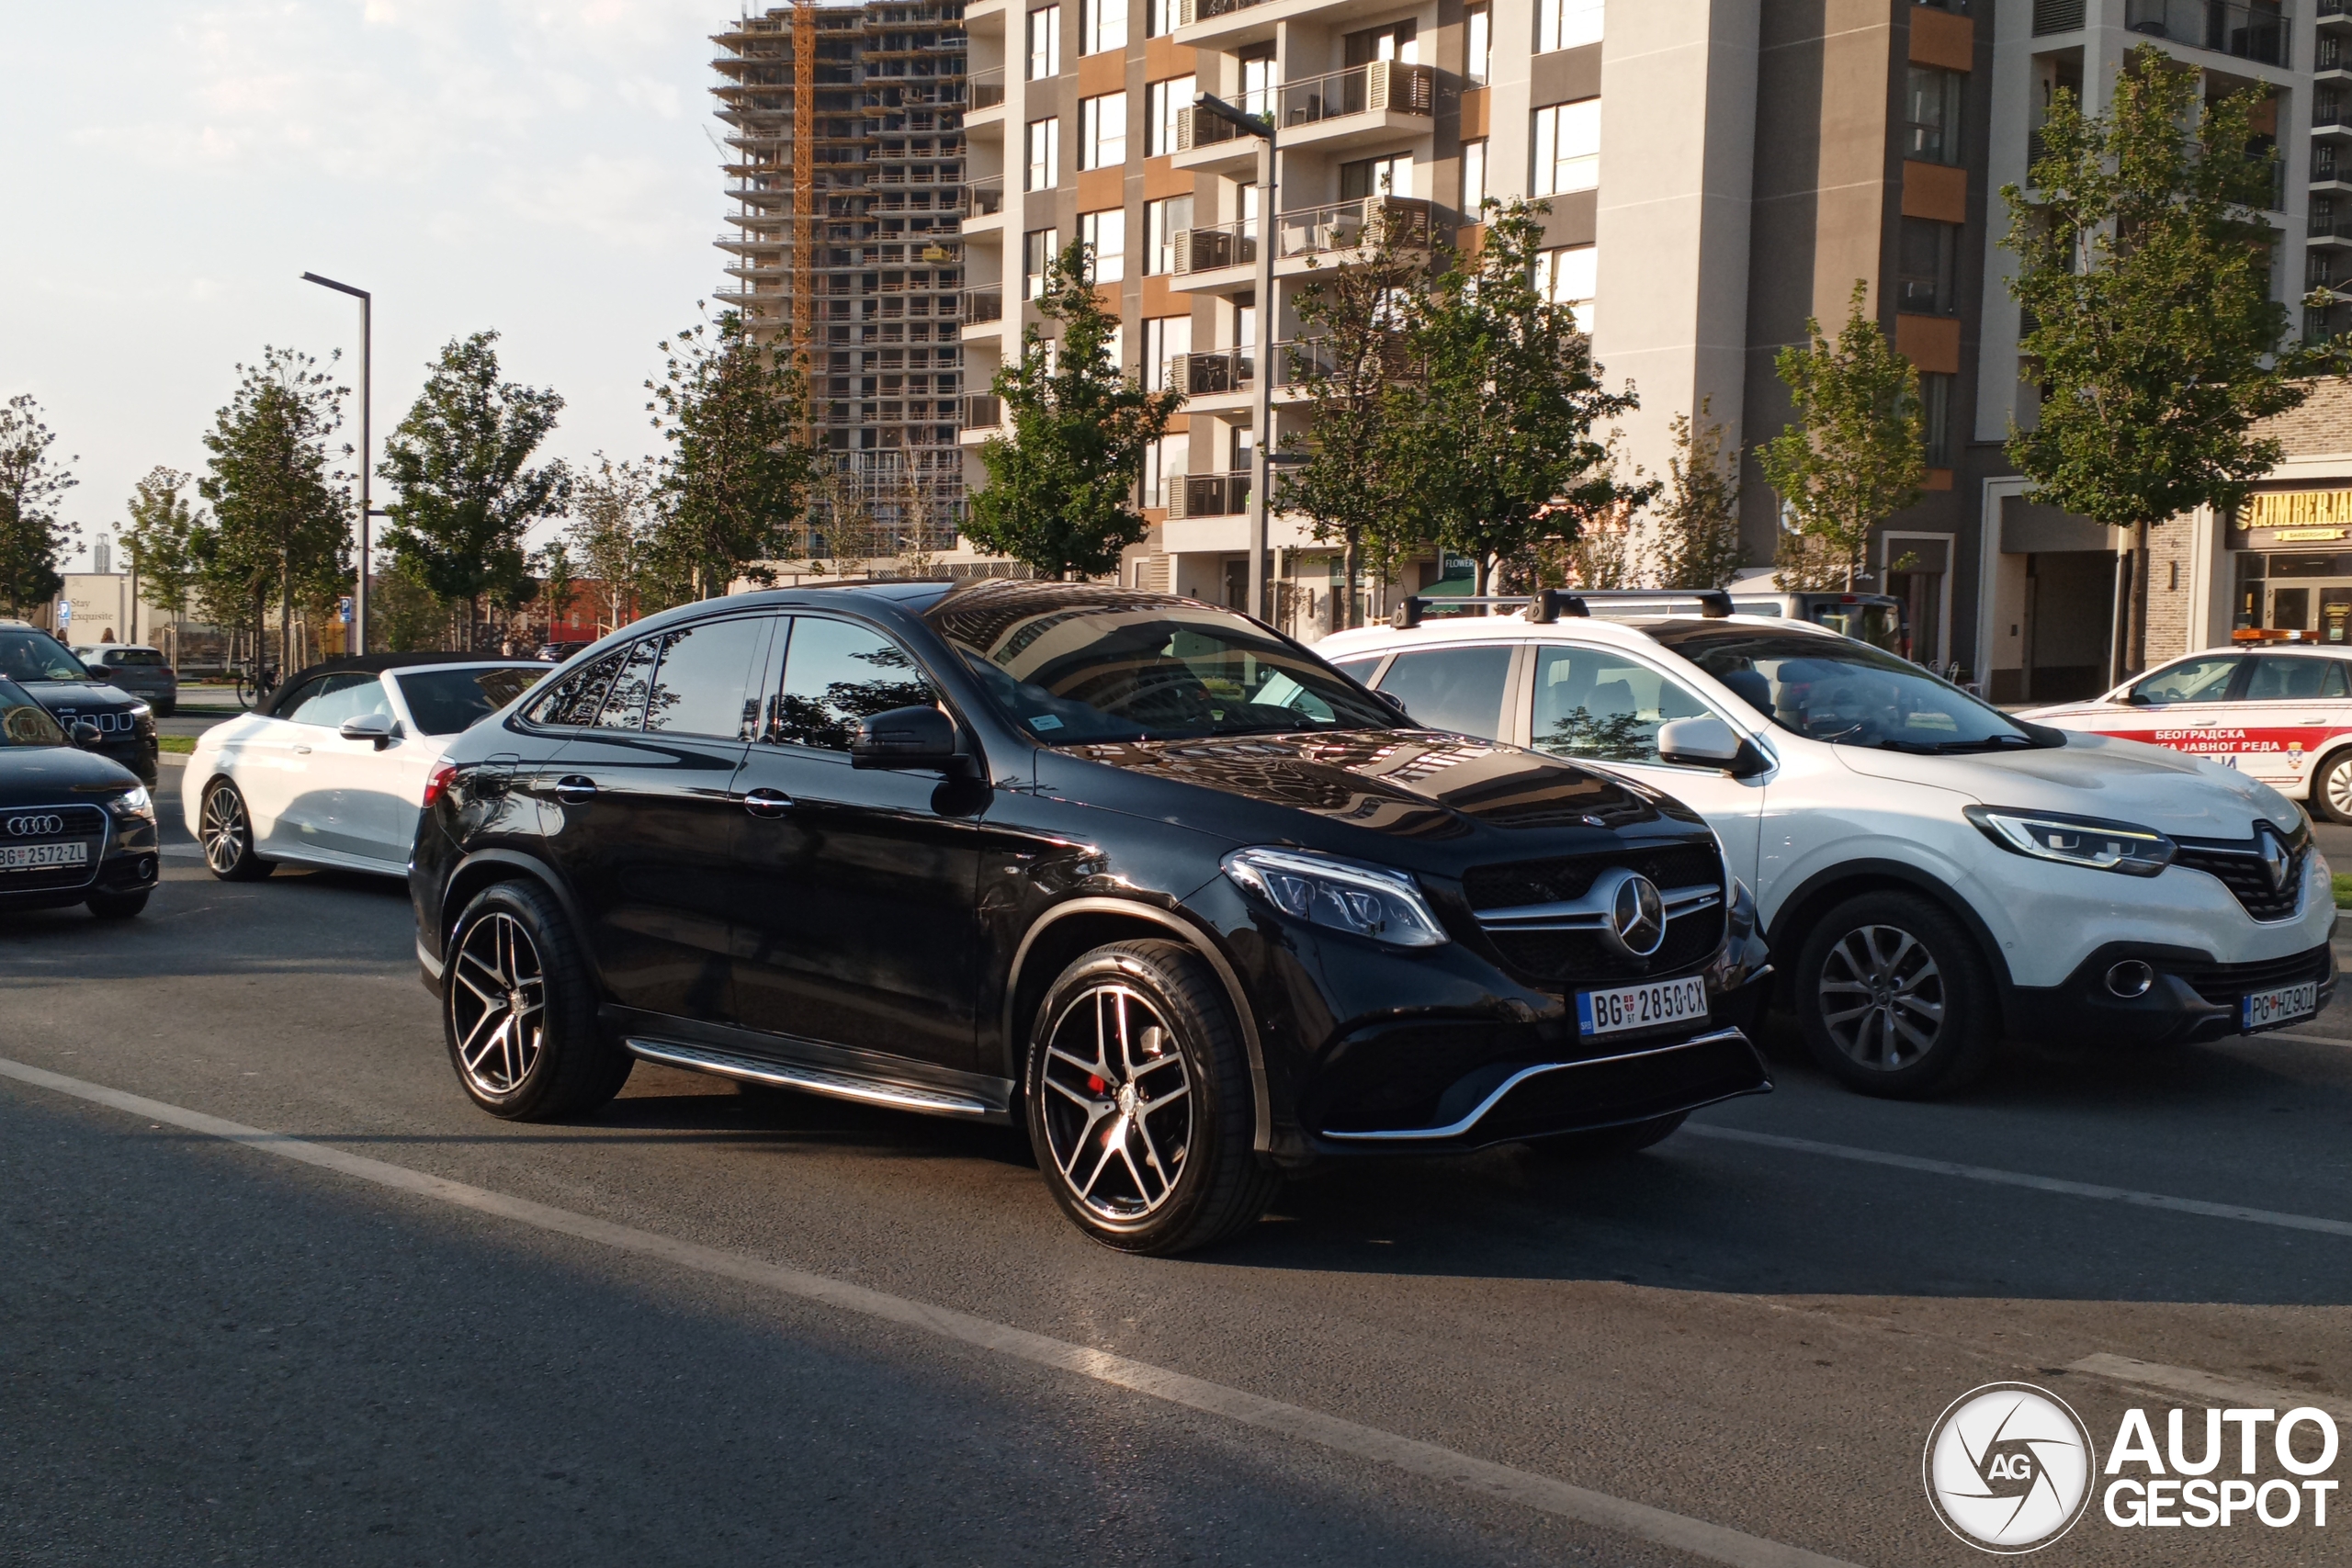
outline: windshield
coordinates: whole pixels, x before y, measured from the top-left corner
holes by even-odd
[[[79,682],[90,679],[89,673],[66,648],[46,633],[33,628],[0,629],[0,676],[18,681],[62,681]]]
[[[2064,743],[2053,732],[2022,727],[2003,714],[1895,655],[1847,638],[1689,623],[1654,627],[1656,640],[1699,666],[1786,730],[1817,740],[1884,750],[1929,753],[1997,750]]]
[[[1319,660],[1242,616],[1198,604],[1101,590],[1010,585],[949,597],[930,617],[1006,714],[1045,744],[1059,745],[1400,727],[1402,716]]]
[[[395,675],[413,718],[423,734],[436,735],[456,734],[523,694],[548,672],[544,666],[536,668],[507,667],[433,671]]]
[[[13,682],[0,679],[0,747],[38,747],[64,745],[67,739],[61,727],[51,716]]]

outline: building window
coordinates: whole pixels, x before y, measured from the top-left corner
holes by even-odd
[[[1954,271],[1960,225],[1905,216],[1901,220],[1897,264],[1898,310],[1918,314],[1950,314],[1957,310]]]
[[[1081,56],[1125,49],[1127,43],[1128,17],[1127,0],[1081,0]]]
[[[1033,81],[1060,74],[1060,6],[1051,5],[1031,10],[1027,15],[1028,39],[1028,79]]]
[[[1571,307],[1579,329],[1589,335],[1593,332],[1597,294],[1597,245],[1587,244],[1545,250],[1538,254],[1535,280],[1536,290],[1544,299]]]
[[[1171,356],[1190,353],[1192,341],[1192,321],[1189,315],[1146,319],[1142,323],[1142,358],[1140,366],[1144,388],[1148,390],[1165,390],[1170,384],[1169,362]]]
[[[1079,238],[1090,247],[1090,282],[1109,283],[1125,279],[1125,209],[1113,209],[1079,215]]]
[[[1926,464],[1932,468],[1954,468],[1951,413],[1956,377],[1949,374],[1928,373],[1919,376]]]
[[[1178,20],[1178,0],[1146,0],[1147,11],[1146,37],[1163,36],[1174,29]]]
[[[1484,86],[1488,80],[1491,71],[1492,39],[1492,20],[1490,5],[1479,4],[1469,7],[1465,13],[1466,53],[1465,65],[1465,82],[1471,86]]]
[[[1049,118],[1027,123],[1027,152],[1024,190],[1049,190],[1056,186],[1058,164],[1058,118]]]
[[[1343,66],[1351,68],[1378,61],[1391,61],[1402,63],[1418,63],[1417,21],[1409,18],[1381,27],[1350,33],[1343,38]]]
[[[1479,221],[1484,200],[1487,193],[1487,143],[1484,139],[1463,142],[1461,152],[1461,190],[1460,209],[1473,221]]]
[[[1600,101],[1598,97],[1539,109],[1534,114],[1533,195],[1545,196],[1597,188],[1600,130]]]
[[[1397,153],[1342,164],[1340,168],[1340,197],[1342,201],[1358,200],[1376,196],[1411,197],[1411,156],[1408,153]]]
[[[1079,169],[1091,170],[1120,166],[1125,162],[1126,96],[1123,91],[1080,100],[1080,144],[1079,152]]]
[[[1908,68],[1906,96],[1905,158],[1938,164],[1958,164],[1963,160],[1961,135],[1961,105],[1965,78],[1959,73],[1916,65]]]
[[[1603,35],[1603,0],[1537,0],[1537,53],[1600,42]]]
[[[1183,195],[1146,202],[1145,270],[1148,275],[1161,275],[1174,272],[1177,236],[1192,229],[1193,214],[1193,197]]]
[[[1024,232],[1023,243],[1023,298],[1033,300],[1042,298],[1047,275],[1059,250],[1058,230],[1050,228]]]
[[[1270,42],[1247,46],[1236,52],[1240,73],[1240,107],[1245,113],[1262,117],[1272,113],[1275,83],[1274,46]]]
[[[1147,156],[1163,156],[1176,152],[1177,118],[1181,110],[1190,106],[1197,95],[1196,77],[1189,75],[1147,84]]]

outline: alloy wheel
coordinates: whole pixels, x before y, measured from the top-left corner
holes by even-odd
[[[1875,1071],[1895,1071],[1916,1063],[1934,1048],[1942,1033],[1946,998],[1943,976],[1929,950],[1908,932],[1891,925],[1864,925],[1849,931],[1826,954],[1816,992],[1822,1021],[1833,1043],[1854,1063]]]
[[[1139,991],[1125,984],[1101,983],[1073,997],[1054,1026],[1042,1071],[1043,1119],[1054,1166],[1075,1201],[1102,1221],[1123,1225],[1145,1219],[1168,1202],[1182,1173],[1193,1127],[1190,1071],[1166,1019]]]
[[[2329,812],[2338,822],[2352,822],[2352,765],[2339,764],[2329,769],[2324,781],[2324,802]]]
[[[545,1043],[546,986],[541,958],[525,925],[512,915],[495,909],[470,926],[459,946],[450,971],[457,983],[450,998],[460,1068],[477,1090],[492,1098],[511,1094],[527,1077]]]
[[[225,786],[213,789],[206,797],[200,821],[201,847],[210,871],[222,877],[232,876],[247,852],[248,828],[242,798],[234,789]]]

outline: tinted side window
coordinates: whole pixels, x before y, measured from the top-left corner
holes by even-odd
[[[1538,749],[1561,756],[1618,761],[1657,761],[1657,735],[1662,724],[1675,719],[1705,716],[1710,710],[1687,690],[1645,664],[1603,650],[1579,647],[1544,646],[1538,651],[1532,742]]]
[[[2189,659],[2154,674],[2136,684],[2132,693],[2134,701],[2155,704],[2221,702],[2226,697],[2233,679],[2245,657],[2232,654]]]
[[[860,718],[896,708],[936,702],[936,693],[910,655],[877,632],[844,622],[805,616],[793,618],[782,686],[767,739],[834,750],[848,750]]]
[[[650,691],[659,637],[649,637],[632,645],[615,677],[604,705],[594,725],[600,729],[637,730],[643,727],[647,701]]]
[[[1409,716],[1418,724],[1489,739],[1498,738],[1502,697],[1513,650],[1509,645],[1425,649],[1400,653],[1390,665],[1378,688],[1401,699]]]
[[[1334,667],[1361,683],[1369,683],[1374,671],[1378,667],[1381,656],[1376,654],[1370,656],[1332,661]]]
[[[2246,701],[2307,701],[2345,698],[2347,691],[2345,662],[2339,660],[2267,656],[2256,658],[2245,694]]]
[[[552,726],[585,726],[594,723],[622,662],[631,650],[625,649],[609,653],[563,677],[548,694],[528,709],[527,717],[532,724]]]
[[[419,730],[427,735],[457,734],[527,691],[544,672],[510,667],[486,670],[435,671],[395,676]]]
[[[658,672],[647,710],[646,729],[669,733],[750,739],[757,718],[757,703],[749,687],[752,664],[768,623],[758,617],[737,616],[705,622],[664,634],[654,640],[662,645]]]
[[[389,699],[379,677],[360,671],[328,674],[306,684],[295,704],[280,711],[279,716],[308,725],[335,728],[353,717],[367,714],[390,713]]]

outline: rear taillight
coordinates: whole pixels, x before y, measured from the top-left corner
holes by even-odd
[[[431,809],[447,791],[458,770],[455,764],[444,762],[434,769],[425,784],[423,800],[424,808]]]

